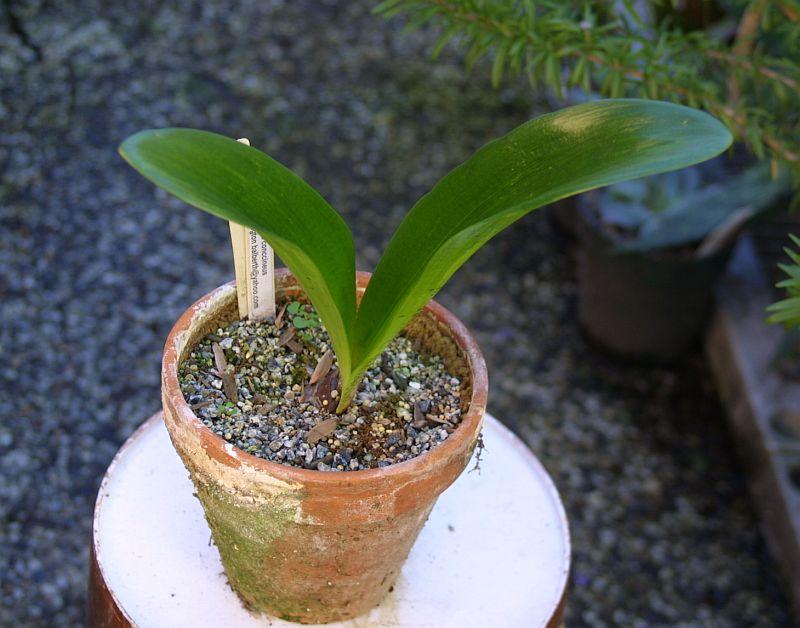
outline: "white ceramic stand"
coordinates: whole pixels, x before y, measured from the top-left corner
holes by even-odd
[[[545,470],[524,444],[494,418],[487,415],[483,432],[485,447],[479,472],[466,472],[441,496],[411,552],[391,595],[368,615],[330,626],[364,627],[497,628],[527,628],[557,624],[561,617],[570,563],[570,544],[566,518],[557,492]],[[184,467],[172,447],[159,413],[146,422],[123,446],[109,468],[101,486],[95,510],[89,622],[97,626],[183,627],[224,628],[300,626],[289,622],[247,612],[227,583],[216,547],[211,543],[209,530]]]

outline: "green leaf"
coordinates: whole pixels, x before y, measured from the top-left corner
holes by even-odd
[[[658,101],[627,99],[590,102],[538,117],[484,147],[446,176],[412,208],[393,236],[367,288],[357,316],[353,354],[353,376],[355,380],[392,339],[475,251],[501,230],[534,209],[574,194],[629,179],[681,168],[711,158],[726,149],[731,143],[730,133],[719,121],[699,111]],[[344,381],[343,404],[354,391],[355,384]]]
[[[300,316],[295,316],[292,320],[292,324],[299,329],[311,328],[315,328],[319,327],[319,322],[312,318],[307,318]]]
[[[395,9],[398,4],[401,4],[402,0],[384,0],[372,9],[372,14],[386,14]]]
[[[547,55],[545,62],[545,79],[548,86],[555,90],[559,97],[563,97],[563,88],[561,80],[560,66],[558,58],[556,54],[552,53]]]
[[[768,323],[782,324],[789,328],[800,328],[800,256],[797,252],[787,248],[786,252],[794,264],[779,264],[779,267],[790,277],[778,283],[777,287],[786,290],[786,298],[769,306],[766,310],[772,314],[767,319]],[[800,247],[800,238],[792,234],[788,234],[795,246]]]
[[[767,310],[772,312],[789,311],[800,312],[800,296],[788,298],[773,304],[767,307]]]
[[[458,24],[447,29],[440,37],[436,44],[432,53],[432,57],[434,60],[438,58],[446,45],[457,35],[462,31],[462,26]]]
[[[290,315],[295,315],[299,313],[302,307],[300,302],[294,301],[288,305],[286,309],[287,313],[292,314]]]
[[[343,378],[348,379],[351,367],[350,339],[353,334],[356,310],[355,297],[355,256],[351,233],[344,221],[318,193],[290,170],[260,151],[223,136],[198,130],[174,128],[139,132],[125,140],[119,149],[122,156],[149,180],[188,203],[222,218],[253,228],[268,241],[299,281],[329,332]]]
[[[498,47],[492,66],[491,75],[491,82],[494,88],[499,86],[502,80],[502,77],[505,66],[505,61],[509,46],[508,41],[506,43]]]
[[[785,281],[800,280],[800,264],[800,260],[795,260],[796,265],[792,265],[779,263],[778,266],[785,274],[789,275],[791,279],[783,280]],[[800,257],[795,254],[791,251],[793,257]],[[781,284],[777,284],[778,287],[781,287],[782,281]],[[787,250],[787,253],[790,253],[790,251]]]
[[[588,61],[586,56],[580,56],[571,73],[569,79],[569,86],[574,87],[580,85],[584,79],[584,76],[586,72],[586,68]]]

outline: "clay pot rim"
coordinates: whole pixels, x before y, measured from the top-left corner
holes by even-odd
[[[474,437],[479,429],[485,412],[488,393],[488,373],[483,355],[475,339],[464,324],[449,310],[432,300],[422,310],[447,327],[451,336],[463,353],[471,375],[472,387],[469,405],[455,431],[443,442],[414,458],[381,468],[339,472],[312,470],[287,465],[263,459],[243,451],[216,434],[203,424],[183,397],[178,380],[177,346],[191,327],[195,317],[208,309],[208,304],[220,297],[222,293],[235,291],[235,282],[231,281],[211,291],[196,301],[180,316],[167,337],[162,360],[162,391],[167,403],[171,404],[178,419],[197,432],[204,447],[212,457],[227,466],[236,468],[245,463],[259,471],[288,482],[337,488],[348,488],[363,484],[393,482],[430,471],[432,467],[441,465],[464,449],[463,441]],[[357,288],[365,288],[372,274],[357,270]],[[276,272],[276,283],[293,279],[290,270],[280,267]]]

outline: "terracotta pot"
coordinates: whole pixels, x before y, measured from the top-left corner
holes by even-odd
[[[232,587],[248,607],[286,619],[307,623],[331,622],[358,616],[378,604],[391,587],[437,498],[466,467],[477,441],[487,400],[487,374],[484,360],[475,340],[459,320],[433,301],[407,326],[407,333],[419,339],[425,348],[441,356],[452,373],[462,379],[465,391],[461,424],[447,440],[414,459],[379,469],[342,472],[324,472],[291,467],[257,458],[233,447],[202,424],[183,398],[178,381],[178,365],[205,334],[238,318],[235,287],[229,283],[200,299],[180,317],[167,339],[162,366],[163,413],[173,444],[190,473]],[[276,284],[279,300],[305,298],[290,273],[278,270]],[[370,275],[359,272],[358,288],[361,295]]]

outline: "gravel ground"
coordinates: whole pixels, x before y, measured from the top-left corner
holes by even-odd
[[[101,475],[119,445],[159,404],[158,379],[161,345],[173,320],[191,301],[233,275],[225,224],[157,193],[113,153],[118,142],[137,129],[169,125],[196,126],[250,139],[311,180],[354,227],[362,268],[370,268],[406,208],[442,174],[479,145],[530,116],[534,99],[525,87],[490,90],[484,68],[466,79],[456,58],[429,62],[430,34],[399,35],[399,24],[369,16],[370,3],[260,0],[217,2],[6,0],[0,15],[0,416],[0,626],[82,624],[91,509]],[[789,622],[706,371],[697,357],[675,370],[625,367],[609,361],[587,347],[575,329],[573,265],[567,246],[541,214],[530,216],[494,240],[453,279],[440,298],[471,326],[485,350],[492,378],[490,409],[521,435],[550,470],[564,498],[574,537],[574,571],[567,618],[570,625],[650,625],[775,626]]]

